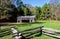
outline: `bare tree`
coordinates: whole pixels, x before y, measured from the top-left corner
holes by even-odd
[[[60,9],[59,7],[58,9],[58,5],[60,4],[60,0],[50,0],[50,4],[49,2],[50,6],[48,7],[50,7],[52,12],[52,16],[51,17],[57,20],[58,20],[59,9]]]

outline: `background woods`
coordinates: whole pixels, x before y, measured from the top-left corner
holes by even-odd
[[[52,1],[52,0],[47,4],[48,3],[45,4],[41,7],[37,6],[33,6],[29,4],[24,4],[23,1],[19,0],[0,0],[0,22],[5,21],[11,21],[11,23],[14,19],[14,22],[17,21],[17,16],[30,16],[35,15],[36,16],[36,20],[60,20],[60,10],[59,12],[60,8],[60,4],[59,0],[55,1],[56,0]],[[15,4],[14,5],[14,3],[15,3]]]

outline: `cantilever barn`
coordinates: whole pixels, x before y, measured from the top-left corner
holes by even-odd
[[[29,20],[30,24],[31,22],[35,22],[34,18],[36,17],[34,16],[17,16],[17,23],[21,22],[20,23],[23,21],[21,20]]]

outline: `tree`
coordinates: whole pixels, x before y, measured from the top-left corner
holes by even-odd
[[[33,6],[29,4],[24,4],[24,6],[26,10],[26,14],[31,16],[32,14],[33,16]]]
[[[8,11],[8,13],[11,17],[10,18],[11,21],[15,20],[13,21],[17,21],[17,15],[18,11],[16,7],[14,6],[16,5],[10,5],[10,8],[12,8],[12,11]]]
[[[41,12],[41,8],[36,6],[35,9],[36,9],[35,16],[36,14],[36,19],[40,19]]]
[[[40,16],[42,18],[40,19],[45,19],[46,18],[45,15],[47,11],[47,4],[44,4],[42,8],[42,12]]]
[[[52,18],[55,18],[53,19],[58,20],[59,10],[60,8],[58,8],[59,3],[60,5],[60,0],[51,0],[50,3],[50,5],[52,13]]]
[[[18,16],[24,16],[24,7],[25,7],[22,1],[21,0],[17,0],[17,2],[16,3],[18,7],[17,6],[18,12]]]
[[[21,7],[24,6],[23,2],[20,0],[16,0],[16,4],[19,8],[20,5]]]
[[[45,20],[50,19],[51,19],[51,11],[49,7],[49,4],[44,4],[41,11],[42,11],[41,15],[40,16],[41,19],[47,19]]]
[[[27,14],[26,12],[27,16],[31,16],[32,14],[32,13],[28,7],[27,10]]]
[[[27,8],[24,8],[24,15],[26,16],[28,12]]]
[[[7,20],[15,20],[16,21],[18,19],[16,18],[17,17],[17,13],[18,12],[17,9],[14,4],[13,4],[14,2],[13,0],[4,0],[4,3],[3,2],[1,2],[2,4],[0,4],[1,5],[0,7],[1,7],[1,12],[2,14],[1,15],[2,17],[0,17]],[[3,0],[2,0],[3,1]],[[4,4],[5,3],[5,4]],[[4,6],[3,5],[4,5]],[[3,15],[3,16],[2,15]],[[4,18],[3,17],[4,17]]]

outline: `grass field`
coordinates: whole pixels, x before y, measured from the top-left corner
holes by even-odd
[[[42,21],[44,22],[41,21],[39,22],[31,23],[23,24],[15,25],[16,29],[17,27],[19,31],[27,29],[36,27],[40,26],[44,26],[46,28],[51,28],[60,30],[60,22],[58,21]],[[38,37],[34,37],[31,39],[57,39],[55,38],[50,37],[43,35]],[[9,36],[1,37],[0,39],[12,39],[12,36],[11,35],[7,35]],[[0,27],[2,28],[6,28],[7,27],[7,28],[12,26],[3,26],[5,27]]]

